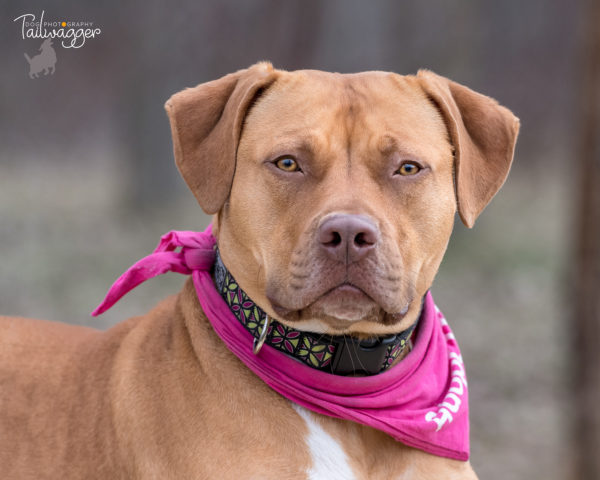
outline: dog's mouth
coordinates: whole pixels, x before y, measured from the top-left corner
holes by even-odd
[[[348,282],[344,282],[332,288],[324,293],[311,304],[312,309],[320,311],[327,317],[334,317],[340,320],[351,322],[357,321],[374,314],[380,308],[375,300],[359,287]]]
[[[403,266],[402,259],[393,253],[379,251],[352,263],[334,262],[325,256],[313,255],[303,251],[295,255],[294,264],[280,271],[274,270],[267,275],[265,293],[276,319],[296,328],[337,334],[370,333],[394,333],[410,310],[414,314],[413,301],[417,296],[412,270]]]
[[[336,298],[353,300],[363,299],[364,298],[373,301],[371,297],[359,287],[349,282],[344,282],[330,289],[323,294],[322,294],[320,298],[328,297],[333,296]]]
[[[330,303],[344,305],[355,305],[359,306],[365,304],[376,304],[375,300],[359,287],[349,282],[345,282],[333,287],[321,295],[313,304],[316,304],[320,302]]]
[[[408,312],[411,301],[407,302],[400,311],[392,313],[385,311],[377,301],[362,288],[348,281],[344,281],[330,288],[306,305],[300,308],[289,308],[283,305],[273,298],[269,298],[274,311],[281,319],[296,322],[312,319],[319,319],[335,330],[344,331],[349,325],[361,321],[369,321],[389,325],[399,323]]]
[[[282,316],[288,316],[295,311],[305,309],[320,303],[353,304],[375,304],[376,302],[361,288],[347,281],[345,281],[330,288],[321,294],[315,299],[302,308],[287,308],[277,302],[277,300],[270,298],[272,304],[275,311]]]

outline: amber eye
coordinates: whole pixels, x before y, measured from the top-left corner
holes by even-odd
[[[414,175],[420,171],[421,167],[416,164],[412,162],[406,162],[402,164],[397,172],[398,173],[403,176],[409,176]]]
[[[281,157],[274,163],[278,168],[286,172],[292,172],[301,171],[297,163],[293,158],[289,157]]]

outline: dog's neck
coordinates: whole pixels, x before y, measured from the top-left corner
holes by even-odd
[[[338,375],[373,375],[384,371],[391,367],[405,352],[418,320],[407,329],[397,334],[366,339],[360,339],[349,336],[335,336],[298,330],[270,318],[241,288],[224,264],[217,250],[213,276],[217,290],[238,320],[254,338],[255,353],[260,354],[260,348],[265,343],[315,369]]]

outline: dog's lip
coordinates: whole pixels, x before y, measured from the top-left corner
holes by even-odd
[[[369,293],[359,286],[346,279],[332,286],[317,296],[299,305],[287,305],[279,300],[278,296],[267,294],[267,298],[275,314],[278,318],[290,321],[299,320],[302,311],[318,303],[331,300],[335,301],[335,296],[344,297],[345,301],[370,303],[377,305],[381,308],[381,312],[387,320],[384,324],[395,324],[401,321],[407,314],[413,301],[412,295],[400,310],[393,311],[383,308],[379,302]]]
[[[334,286],[315,298],[308,304],[300,308],[288,308],[271,298],[269,300],[274,311],[279,315],[284,318],[322,300],[329,296],[333,297],[337,295],[347,297],[355,301],[371,302],[376,303],[374,299],[359,287],[349,282],[345,281]]]
[[[366,293],[359,287],[349,282],[345,281],[333,287],[323,294],[322,296],[326,295],[335,290],[338,290],[346,292],[361,292],[365,294],[366,296]]]
[[[319,300],[327,296],[335,294],[354,296],[354,294],[357,298],[364,297],[372,301],[374,301],[372,297],[366,293],[363,289],[349,282],[344,282],[331,288],[317,298],[316,300]]]
[[[369,294],[359,287],[349,282],[344,282],[330,289],[316,299],[313,303],[323,300],[326,297],[335,297],[337,296],[344,297],[353,301],[364,302],[371,302],[378,305],[378,302],[372,298]],[[401,310],[397,312],[385,312],[385,314],[391,321],[391,323],[398,323],[405,317],[413,301],[412,297]]]

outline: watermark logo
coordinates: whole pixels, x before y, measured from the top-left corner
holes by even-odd
[[[23,53],[29,65],[29,78],[37,78],[42,71],[45,75],[54,74],[57,59],[55,50],[52,46],[52,40],[47,37],[42,43],[39,49],[40,53],[31,58],[27,53]]]
[[[41,72],[45,75],[54,74],[57,58],[53,40],[57,40],[59,45],[68,49],[73,48],[78,49],[84,46],[87,40],[95,38],[101,34],[101,30],[92,21],[74,21],[58,20],[50,21],[43,19],[46,12],[42,11],[38,19],[35,14],[27,13],[15,18],[13,22],[20,22],[22,39],[42,39],[38,54],[30,57],[27,53],[23,53],[29,65],[29,78],[37,78]]]

